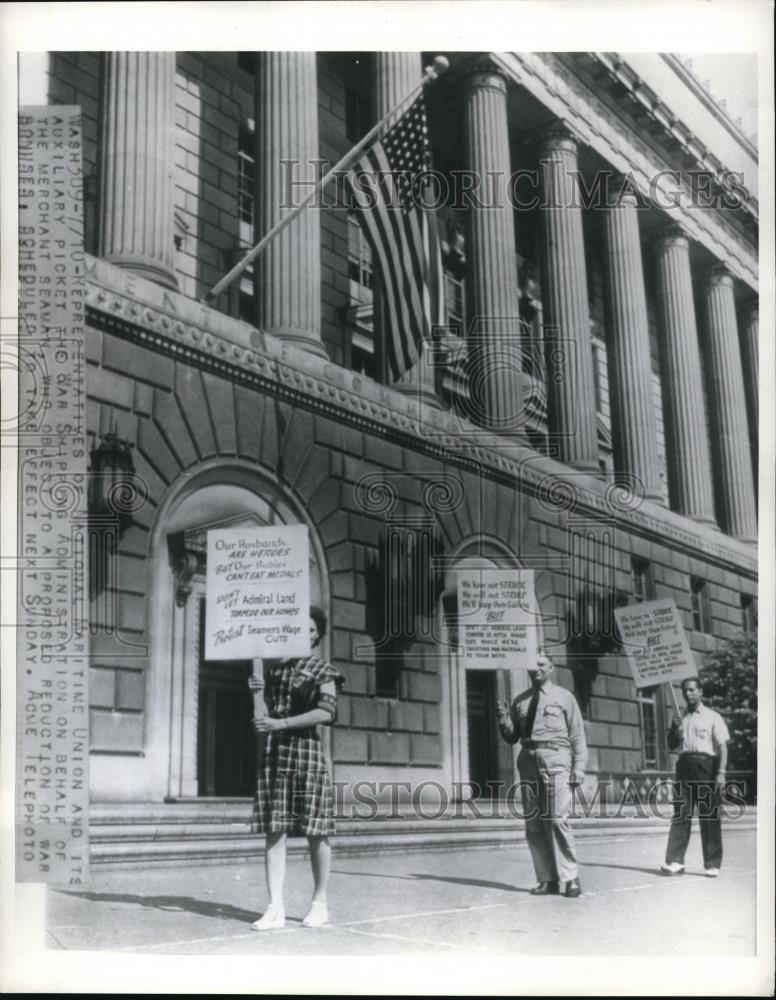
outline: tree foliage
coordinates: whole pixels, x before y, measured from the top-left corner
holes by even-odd
[[[742,632],[734,637],[720,642],[717,649],[707,654],[701,674],[704,702],[723,716],[730,732],[728,769],[733,770],[756,770],[757,748],[757,632]]]

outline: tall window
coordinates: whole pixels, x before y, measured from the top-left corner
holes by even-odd
[[[251,119],[247,119],[244,125],[240,127],[238,141],[238,249],[236,257],[240,259],[246,250],[255,244],[255,122]],[[239,281],[239,316],[243,319],[253,319],[253,265],[242,271]]]
[[[244,125],[240,127],[238,145],[238,207],[239,241],[241,246],[248,247],[253,246],[255,224],[254,211],[255,195],[255,127],[252,119],[248,119]]]
[[[657,687],[637,689],[637,700],[641,733],[642,765],[643,769],[656,769],[659,765],[658,710]],[[631,557],[631,579],[634,604],[654,599],[655,595],[652,567],[649,561],[636,557]]]
[[[346,355],[345,364],[351,369],[378,381],[380,380],[380,360],[376,347],[374,332],[373,297],[373,286],[374,276],[371,249],[355,214],[348,215],[348,267],[349,289],[348,322],[346,329]]]
[[[601,367],[602,363],[601,354],[605,347],[594,340],[591,343],[592,350],[594,395],[596,412],[601,413],[603,409],[603,395]]]
[[[712,633],[711,615],[707,584],[705,580],[695,577],[691,577],[691,601],[694,630],[706,633]]]
[[[386,655],[381,653],[377,656],[375,666],[375,693],[377,697],[399,700],[400,696],[400,682],[403,664],[402,654],[397,650],[392,650]]]
[[[465,283],[463,279],[457,277],[450,271],[446,269],[444,273],[444,288],[447,324],[449,331],[459,337],[463,337],[465,333],[466,300],[465,295]]]
[[[637,694],[642,738],[642,766],[647,769],[654,769],[658,767],[657,713],[656,696],[656,687],[639,689]]]
[[[346,136],[353,143],[360,141],[369,130],[371,118],[369,96],[362,87],[354,87],[345,88],[345,102]]]
[[[651,564],[647,561],[636,557],[631,557],[631,578],[634,603],[639,603],[646,601],[653,600],[655,596],[653,576]]]
[[[741,621],[741,626],[744,632],[752,633],[757,631],[757,624],[754,600],[753,595],[741,594],[740,597]]]
[[[371,249],[356,216],[351,214],[348,218],[348,274],[350,282],[350,298],[352,303],[364,303],[372,301],[373,278],[374,279]]]

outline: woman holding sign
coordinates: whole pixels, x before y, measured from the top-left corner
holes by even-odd
[[[336,716],[336,693],[345,680],[340,672],[328,663],[312,656],[306,658],[266,661],[265,681],[255,676],[250,679],[256,707],[253,723],[260,746],[254,817],[254,831],[266,834],[265,865],[269,905],[263,916],[252,924],[253,929],[261,931],[283,927],[285,923],[284,892],[287,835],[305,835],[308,839],[314,883],[311,907],[303,922],[304,926],[319,926],[328,922],[326,895],[331,853],[328,837],[334,832],[332,786],[317,729],[319,725],[332,725]],[[309,627],[311,651],[319,646],[327,630],[326,617],[320,609],[311,606]],[[266,681],[266,714],[261,709],[261,692]]]

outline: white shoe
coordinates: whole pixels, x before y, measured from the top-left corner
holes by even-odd
[[[685,866],[677,862],[672,862],[662,864],[660,870],[662,874],[674,876],[673,875],[683,874],[685,870]]]
[[[706,868],[705,871],[706,876],[710,877],[715,878],[719,876],[719,868]]]
[[[327,924],[329,920],[327,907],[325,903],[313,901],[309,911],[302,922],[303,926],[310,927],[315,927]]]
[[[261,931],[284,928],[285,924],[285,915],[283,911],[270,905],[261,918],[251,924],[252,930]]]

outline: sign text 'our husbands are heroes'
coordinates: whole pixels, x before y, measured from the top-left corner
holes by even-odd
[[[306,525],[276,525],[263,527],[216,529],[208,531],[207,591],[205,657],[211,660],[228,660],[246,658],[284,658],[309,654],[309,548],[308,531]]]

